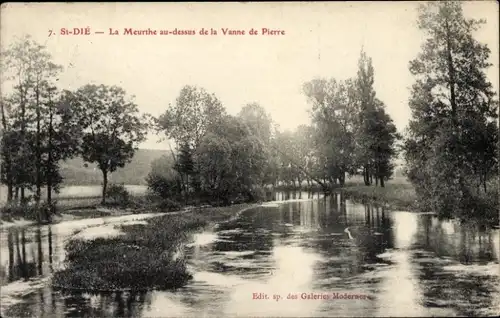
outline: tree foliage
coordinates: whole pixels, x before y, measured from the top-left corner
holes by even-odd
[[[79,125],[83,132],[81,147],[83,159],[90,163],[96,163],[103,174],[103,189],[102,202],[105,203],[105,197],[108,174],[114,172],[117,168],[122,167],[131,160],[139,144],[145,140],[149,122],[147,115],[140,116],[137,106],[133,101],[127,99],[125,91],[117,86],[95,85],[89,84],[77,90],[72,97],[71,105],[79,120]]]
[[[421,5],[417,24],[427,37],[417,58],[410,62],[410,70],[416,79],[412,92],[410,103],[412,114],[405,143],[405,155],[408,162],[408,177],[415,185],[421,202],[444,215],[479,212],[485,210],[476,208],[482,184],[483,191],[487,192],[486,181],[494,176],[497,163],[495,147],[498,141],[497,105],[491,83],[486,78],[485,69],[491,65],[488,61],[490,52],[488,47],[474,39],[474,33],[484,21],[464,18],[461,4],[457,2],[440,2]]]
[[[56,88],[57,76],[62,72],[62,67],[53,63],[52,58],[44,46],[37,43],[28,35],[12,43],[2,54],[2,87],[1,113],[2,119],[2,165],[1,182],[7,185],[8,190],[7,201],[26,203],[28,199],[26,190],[34,191],[37,205],[41,199],[41,186],[47,186],[47,203],[51,205],[51,197],[53,190],[57,190],[62,180],[58,162],[76,155],[74,130],[75,123],[70,116],[61,111],[60,104],[62,93]]]
[[[344,185],[346,176],[357,174],[361,169],[366,185],[370,185],[373,179],[383,187],[385,181],[391,177],[393,170],[392,161],[397,154],[395,144],[400,137],[392,120],[386,112],[383,102],[377,99],[373,88],[374,78],[374,70],[370,59],[362,50],[359,65],[357,78],[340,81],[333,79],[315,79],[304,84],[304,92],[312,106],[311,115],[314,128],[313,138],[316,158],[308,161],[316,163],[316,174],[330,183]]]
[[[217,123],[225,111],[221,103],[214,94],[210,94],[201,88],[187,85],[181,89],[180,93],[176,100],[175,104],[171,104],[163,114],[158,119],[158,126],[167,136],[175,141],[178,145],[187,144],[195,150],[200,143],[206,132],[208,127]]]

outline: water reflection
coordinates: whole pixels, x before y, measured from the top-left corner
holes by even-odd
[[[52,236],[50,232],[50,227],[48,227],[49,234],[43,235],[41,228],[37,227],[35,230],[23,228],[11,228],[7,233],[3,233],[1,238],[2,246],[0,253],[1,258],[0,267],[0,286],[19,280],[28,280],[33,277],[42,276],[51,272],[52,256]],[[48,252],[43,252],[43,246],[48,246]]]
[[[453,221],[441,221],[433,216],[403,212],[391,212],[382,207],[352,203],[340,194],[324,197],[319,194],[294,192],[274,194],[276,202],[258,208],[245,211],[237,220],[220,224],[213,232],[198,233],[179,255],[186,257],[194,278],[189,285],[174,292],[88,294],[75,291],[64,295],[45,287],[22,297],[22,302],[10,307],[7,313],[16,316],[60,317],[101,316],[105,317],[226,316],[413,316],[440,315],[496,315],[500,304],[500,282],[498,268],[499,231],[490,229],[483,225],[463,224]],[[16,282],[47,275],[63,260],[61,230],[53,231],[53,227],[34,227],[26,229],[11,229],[2,233],[1,284],[9,286]],[[300,300],[300,293],[333,293],[367,294],[369,300]],[[348,227],[352,235],[352,239],[343,231]],[[290,295],[299,295],[299,299],[286,299]]]

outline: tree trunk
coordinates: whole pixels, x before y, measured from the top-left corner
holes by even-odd
[[[15,187],[14,199],[16,204],[20,201],[18,201],[19,199],[19,187]]]
[[[184,197],[185,205],[189,204],[188,203],[188,198],[189,182],[189,174],[186,174],[184,190]]]
[[[339,179],[339,183],[342,188],[345,184],[345,172],[342,172],[340,175]]]
[[[49,116],[48,139],[48,147],[47,178],[47,203],[48,205],[51,209],[50,211],[52,212],[52,208],[51,208],[52,204],[51,199],[52,201],[52,180],[53,174],[54,172],[52,168],[53,168],[52,146],[52,137],[53,123],[52,102],[49,94]]]
[[[53,175],[52,166],[52,152],[51,135],[49,131],[49,144],[48,156],[48,160],[47,183],[47,203],[50,207],[51,205],[52,195],[52,173]]]
[[[379,181],[379,180],[378,176],[375,176],[375,185],[377,188]]]
[[[52,166],[51,159],[52,161],[51,154],[51,150],[49,150],[49,168],[48,166],[49,171],[47,173],[47,204],[46,217],[49,222],[51,222],[51,216],[54,211],[52,204]]]
[[[40,126],[41,118],[39,97],[40,95],[38,85],[36,88],[36,136],[35,134],[36,140],[35,150],[36,158],[35,166],[36,172],[35,171],[36,185],[36,191],[35,196],[36,204],[38,205],[40,201],[41,197],[41,183],[42,185],[41,178],[41,142],[40,138],[41,130],[41,124]]]
[[[457,128],[457,116],[456,112],[457,106],[456,106],[455,83],[455,70],[453,64],[452,50],[451,43],[451,32],[448,21],[446,21],[446,51],[447,63],[449,79],[450,97],[450,101],[452,113],[451,112],[454,128]]]
[[[15,280],[14,279],[14,247],[13,232],[8,230],[7,243],[9,253],[8,272],[9,281]]]
[[[103,176],[103,180],[102,195],[102,199],[101,203],[103,206],[106,202],[106,198],[107,184],[108,181],[107,178],[107,174],[108,174],[107,170],[102,170]]]
[[[2,146],[3,149],[1,149],[4,154],[5,160],[5,172],[7,175],[7,182],[8,190],[7,201],[9,204],[12,200],[13,196],[13,181],[12,174],[13,172],[11,158],[11,153],[9,149],[5,147],[5,132],[7,132],[8,127],[3,103],[0,102],[0,109],[2,117],[2,125],[4,134],[2,136],[3,139]]]
[[[481,187],[483,183],[482,175],[480,172],[479,175],[478,173],[474,171],[474,174],[478,174],[478,178],[476,181],[477,181],[475,185],[476,187],[476,195],[478,195],[479,196],[481,191]]]
[[[457,106],[455,86],[456,84],[454,63],[452,54],[453,50],[452,45],[452,32],[447,18],[445,22],[446,32],[446,51],[447,65],[449,78],[448,82],[449,86],[450,94],[451,114],[453,126],[453,133],[456,134],[459,145],[461,142],[461,134],[458,125]],[[464,182],[464,177],[462,173],[462,169],[463,163],[459,155],[455,155],[456,162],[458,169],[458,180],[461,191],[465,186]]]
[[[26,199],[25,194],[25,190],[24,186],[21,186],[20,189],[20,202],[23,206],[25,203]]]
[[[25,99],[25,92],[22,85],[20,83],[19,88],[20,92],[21,120],[21,137],[21,153],[24,158],[27,154],[26,147],[27,147],[26,142],[26,107],[24,97]],[[25,205],[25,190],[24,185],[21,186],[20,201],[21,205]],[[22,173],[26,173],[26,169],[25,160],[21,160],[21,164],[20,171]],[[26,180],[23,179],[19,180],[23,185]]]
[[[380,179],[380,185],[383,189],[385,186],[384,179],[382,176]]]
[[[336,183],[336,178],[331,176],[330,177],[330,182],[332,185],[336,185],[337,181]]]
[[[7,202],[7,203],[11,203],[13,198],[13,185],[11,181],[9,181],[8,185]]]
[[[364,182],[366,186],[369,186],[370,185],[369,172],[369,165],[366,165],[364,168]]]

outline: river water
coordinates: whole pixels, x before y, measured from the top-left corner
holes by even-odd
[[[50,289],[50,274],[64,264],[64,243],[77,231],[85,227],[122,223],[141,216],[73,221],[57,225],[4,230],[1,234],[0,278],[2,289],[2,312],[3,316],[70,317],[123,317],[284,316],[294,317],[315,316],[491,316],[500,314],[499,230],[480,225],[464,224],[454,221],[441,221],[432,215],[388,210],[347,200],[340,194],[323,197],[302,192],[289,196],[278,195],[275,201],[245,211],[235,220],[219,224],[213,230],[196,234],[182,249],[194,278],[188,285],[176,291],[166,292],[93,294],[77,291],[64,294]]]

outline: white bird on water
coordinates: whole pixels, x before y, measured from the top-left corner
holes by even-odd
[[[344,232],[347,233],[350,240],[354,240],[353,236],[351,235],[351,231],[350,233],[348,226],[347,228],[345,228]]]

